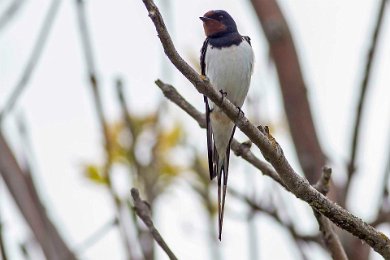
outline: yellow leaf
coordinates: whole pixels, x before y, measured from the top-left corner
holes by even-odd
[[[99,184],[107,184],[107,179],[102,175],[102,171],[99,167],[90,164],[85,167],[85,176],[92,181]]]

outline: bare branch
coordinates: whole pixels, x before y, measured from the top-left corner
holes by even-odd
[[[155,227],[151,218],[150,206],[149,205],[146,201],[141,200],[138,189],[133,188],[131,189],[131,193],[134,203],[134,209],[136,213],[141,219],[147,227],[155,240],[166,253],[171,260],[176,260],[177,258],[168,246],[158,231]]]
[[[93,49],[86,17],[84,2],[83,0],[76,0],[76,7],[80,36],[89,77],[89,81],[93,96],[93,99],[99,122],[104,139],[106,160],[104,170],[104,176],[107,181],[108,190],[115,207],[118,220],[118,227],[122,240],[125,251],[130,259],[136,259],[133,255],[133,251],[131,247],[130,239],[124,224],[125,220],[122,211],[122,202],[115,192],[111,182],[110,175],[112,147],[109,134],[108,124],[104,114],[102,98],[101,97],[98,78],[97,78],[94,58]]]
[[[0,113],[0,126],[6,116],[12,109],[16,103],[19,97],[22,93],[27,85],[29,79],[34,70],[39,59],[48,37],[51,28],[59,8],[62,1],[58,0],[52,0],[51,5],[42,24],[42,26],[35,44],[26,66],[17,84],[13,89],[11,94],[9,98],[5,103],[4,107]]]
[[[66,259],[76,259],[73,253],[68,247],[47,215],[38,197],[34,186],[27,179],[3,136],[0,131],[0,173],[9,191],[27,223],[31,229],[36,239],[39,243],[47,259],[62,260],[62,257],[66,257]],[[34,188],[34,192],[32,192],[31,188]]]
[[[355,171],[356,165],[356,155],[358,151],[358,141],[361,125],[361,121],[367,89],[368,89],[372,66],[375,55],[380,29],[382,25],[384,14],[385,7],[387,0],[382,0],[380,6],[377,18],[372,37],[371,44],[368,50],[364,76],[361,83],[360,88],[360,95],[357,107],[355,118],[355,122],[353,126],[353,134],[351,148],[351,152],[350,159],[348,167],[348,177],[345,189],[347,194],[348,192],[352,177]]]
[[[14,0],[4,11],[0,16],[0,31],[6,27],[6,26],[15,16],[21,9],[22,5],[27,1],[24,0]]]
[[[272,207],[272,208],[261,205],[250,198],[240,193],[233,189],[229,189],[228,192],[236,198],[239,199],[245,203],[249,206],[251,210],[263,213],[273,219],[288,230],[293,238],[297,240],[299,240],[307,242],[313,242],[320,243],[320,240],[318,235],[310,236],[312,235],[303,235],[298,233],[292,224],[286,222],[282,220],[278,214],[276,209]]]
[[[180,57],[175,48],[163,21],[162,17],[156,5],[150,0],[143,0],[149,15],[154,24],[165,52],[170,60],[176,67],[194,86],[199,92],[205,95],[213,102],[221,108],[243,133],[247,135],[252,142],[258,147],[264,156],[272,165],[288,188],[299,198],[305,201],[311,206],[343,229],[362,239],[385,258],[390,258],[390,241],[387,236],[377,230],[327,198],[312,187],[307,180],[298,175],[290,165],[283,153],[283,150],[269,134],[250,123],[248,119],[226,98],[222,98],[221,93],[215,90],[208,81],[203,78]]]
[[[110,220],[102,226],[78,246],[76,247],[76,251],[80,254],[87,250],[89,248],[96,243],[106,235],[111,229],[119,224],[119,222],[117,218],[115,218]]]
[[[231,149],[235,154],[236,156],[241,157],[261,171],[265,175],[271,178],[277,182],[281,185],[287,190],[289,190],[287,186],[283,183],[279,176],[272,168],[268,163],[262,161],[255,156],[250,150],[251,142],[240,143],[235,139],[233,139],[231,145]],[[183,98],[172,85],[166,84],[160,80],[157,80],[155,83],[162,91],[165,97],[166,97],[181,108],[186,112],[194,119],[196,120],[201,128],[206,128],[205,119],[205,115],[200,112]]]
[[[252,5],[257,15],[269,44],[270,52],[274,61],[278,75],[285,111],[289,125],[290,130],[300,164],[307,179],[313,184],[320,178],[321,169],[325,163],[326,159],[321,147],[317,136],[307,95],[306,85],[304,81],[297,53],[295,49],[294,42],[287,23],[278,5],[277,1],[273,0],[251,0]]]
[[[316,211],[314,211],[317,220],[325,243],[332,256],[333,260],[346,260],[348,259],[343,247],[335,231],[332,223],[325,217]],[[314,187],[325,196],[329,192],[330,180],[332,171],[331,168],[325,167],[324,166],[321,178],[319,179],[317,183]]]
[[[4,244],[3,226],[4,226],[2,222],[1,215],[0,216],[0,253],[1,259],[5,260],[9,260],[8,259],[6,251],[5,242]]]

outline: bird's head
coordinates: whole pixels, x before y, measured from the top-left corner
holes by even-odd
[[[237,32],[237,27],[235,22],[231,16],[225,11],[221,10],[213,10],[204,14],[204,16],[200,17],[199,18],[203,21],[203,25],[205,33],[207,37],[217,37],[230,33]]]

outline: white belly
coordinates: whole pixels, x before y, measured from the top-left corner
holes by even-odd
[[[219,91],[222,90],[227,93],[227,98],[237,106],[241,107],[243,104],[248,91],[253,67],[254,57],[251,46],[244,40],[239,46],[235,45],[219,49],[214,47],[214,48],[209,45],[206,54],[205,65],[206,63],[206,74],[214,88]]]
[[[234,104],[240,108],[243,104],[249,88],[254,59],[252,48],[245,40],[239,46],[234,45],[230,47],[219,49],[208,46],[205,62],[206,66],[206,74],[214,88],[219,91],[222,90],[227,93],[227,98]],[[216,148],[221,160],[223,160],[227,149],[234,125],[228,117],[217,107],[210,101],[210,107],[212,111],[210,115],[210,120]]]

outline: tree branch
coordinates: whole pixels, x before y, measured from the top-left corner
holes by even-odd
[[[335,231],[332,223],[326,218],[316,211],[314,211],[317,220],[322,233],[323,239],[334,260],[346,260],[348,259],[343,247]],[[324,166],[321,178],[319,179],[317,183],[314,187],[325,196],[329,191],[330,182],[332,169]]]
[[[249,142],[239,143],[234,137],[231,144],[231,149],[235,154],[236,156],[241,157],[258,169],[265,175],[271,178],[282,186],[287,190],[289,190],[287,186],[283,182],[278,175],[272,168],[268,163],[262,161],[255,156],[250,150],[251,143]],[[190,115],[192,118],[196,120],[201,128],[205,128],[206,126],[205,115],[200,112],[182,97],[173,86],[165,83],[160,80],[156,80],[155,82],[158,87],[163,91],[164,96],[177,105]]]
[[[0,255],[2,260],[8,260],[8,259],[6,251],[5,242],[4,244],[3,226],[4,226],[2,222],[1,215],[0,216]]]
[[[305,175],[309,182],[314,184],[320,177],[321,169],[325,164],[326,159],[321,147],[317,136],[307,95],[306,85],[304,81],[297,53],[295,49],[294,42],[287,23],[276,1],[274,0],[251,0],[252,5],[261,24],[269,44],[270,52],[275,64],[278,75],[285,111],[289,125],[290,131],[299,161]]]
[[[58,0],[52,0],[51,4],[44,20],[37,39],[26,66],[17,84],[12,90],[10,97],[6,101],[4,106],[0,113],[0,126],[7,115],[13,108],[22,92],[24,91],[30,77],[36,67],[37,62],[38,62],[46,42],[51,29],[53,23],[59,8],[62,1]]]
[[[155,240],[166,253],[171,260],[176,260],[177,258],[168,246],[158,231],[155,227],[151,218],[150,206],[149,205],[146,201],[141,200],[138,189],[133,188],[131,189],[131,193],[134,203],[134,209],[136,213],[141,219],[147,227]]]
[[[122,211],[122,203],[120,199],[117,195],[111,182],[110,173],[112,158],[112,146],[109,134],[108,124],[104,114],[103,103],[100,92],[99,83],[97,76],[94,57],[92,44],[86,17],[84,0],[75,0],[76,4],[77,18],[81,42],[85,58],[86,66],[88,71],[89,81],[93,97],[94,104],[101,130],[102,131],[105,150],[106,160],[103,174],[107,181],[108,190],[115,207],[118,220],[118,229],[120,233],[125,251],[129,259],[136,259],[133,255],[133,250],[131,246],[130,239],[125,227],[125,220]]]
[[[0,133],[0,173],[7,187],[22,215],[31,229],[43,252],[47,259],[60,260],[64,257],[67,259],[76,259],[72,251],[68,247],[47,215],[38,197],[34,186],[28,181],[1,132]],[[34,192],[30,189],[34,188]]]
[[[9,22],[15,17],[22,8],[21,9],[22,5],[27,1],[21,0],[14,0],[4,11],[0,16],[0,31],[4,29]]]
[[[345,193],[348,192],[352,177],[355,171],[356,167],[356,157],[358,149],[358,139],[360,131],[362,114],[366,95],[369,84],[368,85],[371,74],[371,70],[373,62],[375,55],[380,29],[382,25],[384,14],[385,7],[387,0],[382,0],[380,6],[378,14],[376,23],[373,32],[371,44],[368,50],[364,76],[361,83],[360,88],[360,94],[355,117],[355,122],[353,126],[353,134],[351,148],[351,152],[350,159],[348,167],[348,177],[347,182],[345,188]]]
[[[151,0],[143,0],[149,15],[154,24],[163,47],[166,54],[171,61],[176,67],[194,86],[199,92],[205,95],[213,102],[221,108],[225,113],[236,125],[260,150],[264,156],[273,166],[286,186],[299,198],[305,201],[311,206],[343,229],[362,239],[385,258],[390,258],[390,241],[387,236],[377,230],[338,205],[329,200],[310,185],[307,180],[298,175],[290,165],[283,153],[281,148],[272,137],[271,135],[251,124],[247,118],[238,111],[240,110],[226,98],[222,98],[222,94],[215,90],[208,81],[203,78],[192,68],[185,62],[177,52],[170,37],[158,8]]]
[[[307,242],[314,242],[319,243],[321,242],[318,235],[305,235],[299,234],[291,223],[287,223],[280,218],[276,209],[263,206],[258,203],[257,203],[248,197],[240,193],[233,189],[229,189],[228,192],[236,198],[239,199],[249,206],[251,210],[263,213],[267,215],[273,219],[288,230],[293,238],[296,240],[299,240]]]

